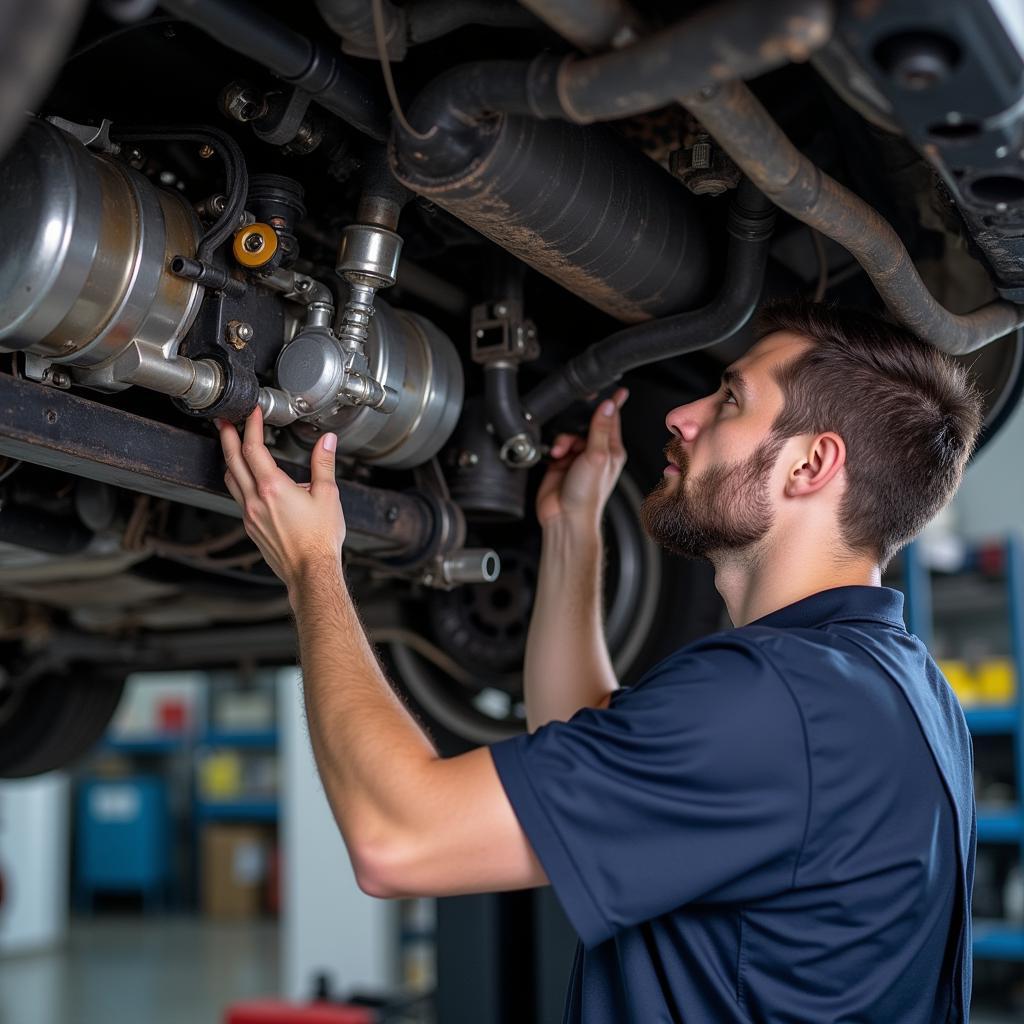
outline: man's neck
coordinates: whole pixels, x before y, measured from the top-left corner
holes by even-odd
[[[771,552],[743,552],[736,556],[716,557],[712,559],[716,569],[715,584],[726,604],[731,620],[735,626],[741,626],[821,591],[847,585],[880,586],[881,571],[876,561],[869,557],[828,557],[814,553],[822,548],[812,542],[795,544],[787,549],[776,548]]]

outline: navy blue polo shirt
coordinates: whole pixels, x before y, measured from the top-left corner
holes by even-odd
[[[754,1022],[905,1024],[966,1021],[971,988],[970,905],[976,832],[970,739],[960,707],[921,641],[903,627],[903,594],[885,587],[850,586],[822,591],[746,625],[693,642],[659,663],[634,686],[616,691],[608,709],[582,709],[570,719],[492,746],[493,759],[514,810],[580,939],[563,1019],[570,1024],[750,1024]]]

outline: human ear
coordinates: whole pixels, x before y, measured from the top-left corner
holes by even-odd
[[[845,464],[846,458],[845,444],[840,436],[833,432],[826,432],[812,438],[801,459],[793,463],[788,474],[785,487],[785,496],[796,497],[812,494],[822,489],[838,474]]]

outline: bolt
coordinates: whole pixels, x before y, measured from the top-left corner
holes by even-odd
[[[175,184],[176,178],[173,172],[169,171],[162,171],[159,175],[159,179],[160,183],[167,186],[171,186]]]
[[[1005,158],[1008,154],[1009,150],[1007,145],[1001,145],[996,148],[995,153],[996,158],[1001,159]]]
[[[710,167],[711,159],[711,147],[709,143],[705,141],[699,141],[692,146],[690,167],[693,169],[705,169]]]
[[[399,509],[395,506],[390,506],[386,512],[386,520],[389,522],[395,522],[399,517]]]
[[[203,144],[198,151],[198,155],[203,159],[209,159],[215,155],[215,151],[213,147],[208,144]]]
[[[236,120],[244,123],[258,119],[266,110],[266,102],[263,96],[253,87],[239,83],[233,83],[226,91],[223,98],[223,108],[226,114]]]
[[[56,411],[52,409],[47,409],[45,415],[47,423],[52,425],[56,423],[58,419],[58,415]]]
[[[76,342],[73,340],[68,340],[63,343],[63,351],[68,352],[73,351],[76,346]]]
[[[125,155],[130,163],[140,163],[143,159],[143,152],[137,147],[133,146],[127,150]]]
[[[62,388],[70,387],[71,383],[70,375],[64,371],[55,371],[52,375],[52,383],[56,386]]]
[[[250,232],[243,240],[243,247],[247,252],[255,254],[260,252],[263,248],[265,243],[262,235],[258,232]]]
[[[312,282],[308,279],[299,279],[295,286],[297,291],[301,292],[305,292],[309,290]]]
[[[227,343],[237,350],[243,349],[248,342],[254,337],[254,329],[251,324],[238,320],[230,320],[226,326],[225,335]]]
[[[294,402],[295,408],[302,412],[308,412],[310,407],[308,401],[301,397],[295,397]]]
[[[468,468],[476,465],[479,461],[479,456],[474,452],[468,450],[464,450],[458,455],[457,464],[460,468]]]
[[[508,307],[504,303],[500,303],[494,306],[494,312],[495,316],[500,317],[505,317],[508,313]]]
[[[485,331],[482,329],[477,329],[475,333],[476,338],[481,339],[485,336]]]

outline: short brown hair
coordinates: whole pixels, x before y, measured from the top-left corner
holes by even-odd
[[[777,370],[775,377],[784,395],[784,405],[773,426],[772,436],[783,438],[827,431],[839,433],[847,448],[847,489],[840,507],[841,538],[849,549],[874,553],[883,568],[897,551],[916,536],[954,495],[982,425],[982,398],[965,368],[903,327],[865,310],[794,300],[764,306],[754,322],[757,339],[784,330],[813,341],[812,347]]]

